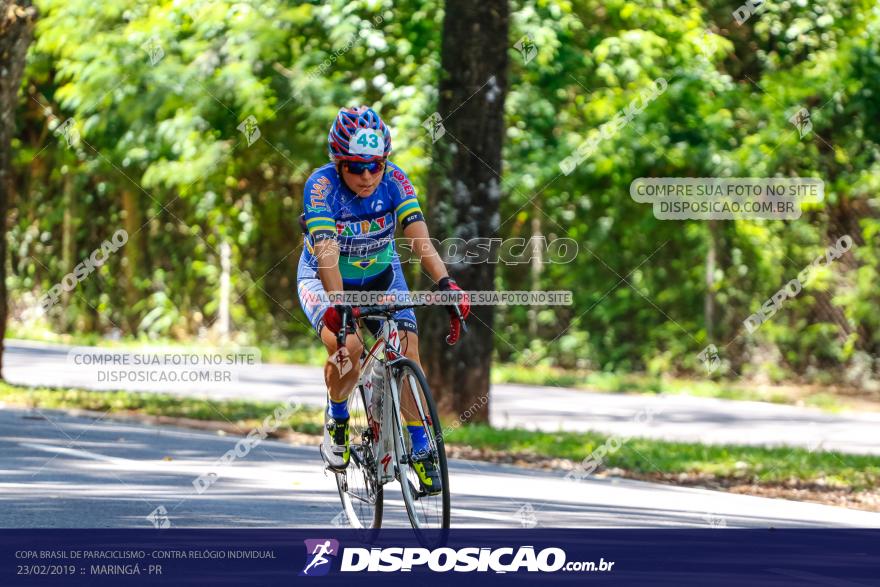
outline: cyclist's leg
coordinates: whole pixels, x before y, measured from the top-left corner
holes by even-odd
[[[427,450],[427,438],[424,433],[420,414],[413,395],[409,387],[408,382],[404,382],[404,387],[400,390],[401,398],[401,410],[408,429],[409,429],[413,443],[413,452]],[[404,355],[421,367],[418,349],[418,333],[400,327],[401,349]]]
[[[328,392],[327,408],[325,414],[324,437],[321,447],[322,457],[329,467],[339,472],[347,466],[350,458],[348,397],[355,386],[359,372],[359,364],[361,345],[356,336],[352,334],[346,338],[346,347],[348,351],[348,361],[338,366],[334,356],[337,350],[336,335],[323,325],[323,313],[329,305],[323,287],[318,277],[306,274],[298,279],[298,292],[301,305],[312,326],[319,335],[328,353],[328,358],[324,368],[325,382]]]
[[[349,442],[349,415],[347,401],[356,383],[360,371],[359,362],[362,349],[361,344],[355,335],[348,335],[345,342],[349,359],[340,365],[334,356],[337,351],[336,335],[323,325],[323,316],[330,304],[323,286],[317,275],[317,269],[314,263],[309,263],[304,254],[300,260],[297,275],[297,291],[301,306],[311,325],[319,336],[328,353],[328,358],[324,368],[325,382],[328,391],[327,408],[325,414],[324,439],[321,445],[322,456],[328,466],[337,471],[343,470],[348,464],[350,455]]]
[[[420,399],[427,422],[423,422],[408,380],[402,384],[401,395],[401,408],[411,440],[413,463],[413,468],[419,479],[422,491],[431,495],[436,495],[442,491],[442,482],[439,471],[436,466],[435,457],[431,452],[431,446],[426,425],[431,426],[430,415],[427,411],[427,405],[424,400]],[[414,331],[406,330],[402,326],[400,330],[402,351],[404,355],[421,367],[418,349],[418,334]]]
[[[409,381],[403,381],[399,390],[403,420],[409,433],[411,443],[412,467],[418,476],[422,491],[428,494],[434,495],[442,491],[442,482],[430,450],[430,441]],[[401,352],[421,369],[418,340],[418,329],[414,311],[410,308],[395,313],[394,318],[397,323],[400,338]],[[395,293],[402,298],[406,298],[409,291],[398,258],[392,262],[393,278],[387,290],[388,293]],[[426,406],[422,402],[425,418],[429,417]]]
[[[303,268],[301,263],[298,279],[298,292],[300,303],[311,325],[319,335],[328,353],[328,358],[324,369],[325,381],[331,401],[342,402],[347,399],[354,387],[360,370],[359,361],[363,347],[355,334],[349,334],[346,339],[346,345],[351,363],[346,365],[347,371],[343,375],[333,358],[337,350],[336,335],[323,326],[323,314],[329,306],[323,285],[312,269],[308,268]]]
[[[419,338],[416,330],[408,330],[402,327],[400,328],[401,346],[404,355],[421,367],[419,352]]]
[[[355,385],[360,372],[360,357],[363,350],[363,345],[354,333],[347,336],[345,345],[348,351],[350,363],[345,368],[349,370],[343,374],[344,369],[337,366],[335,359],[337,348],[336,334],[321,325],[321,339],[328,353],[328,358],[324,368],[325,383],[326,383],[331,401],[339,403],[347,400]]]
[[[409,387],[408,382],[404,382],[404,387],[400,390],[401,404],[401,410],[407,427],[410,432],[414,454],[428,449],[428,443],[416,401]],[[421,367],[419,352],[417,323],[414,311],[410,308],[395,313],[394,318],[398,326],[402,354]],[[407,299],[409,289],[404,277],[399,260],[395,259],[392,265],[394,277],[388,289],[388,293],[395,293],[402,299]]]

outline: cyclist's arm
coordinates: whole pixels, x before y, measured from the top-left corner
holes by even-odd
[[[433,280],[434,282],[438,282],[443,278],[449,276],[446,267],[431,241],[426,223],[421,220],[410,223],[404,227],[403,232],[405,237],[410,240],[411,248],[418,258],[423,268]]]
[[[318,276],[321,281],[325,291],[329,294],[342,291],[343,287],[339,266],[339,246],[336,240],[337,233],[334,215],[328,203],[328,195],[333,189],[332,180],[326,175],[316,171],[306,182],[304,186],[304,219],[308,236],[312,244],[313,254],[317,262],[318,270]]]
[[[432,278],[435,283],[448,276],[447,268],[430,240],[428,229],[412,185],[404,172],[398,166],[391,166],[390,177],[398,189],[393,191],[396,220],[402,228],[404,237],[410,241],[411,249],[416,255],[420,262],[424,271]]]
[[[328,294],[339,293],[343,292],[343,283],[339,267],[339,247],[338,242],[334,239],[325,238],[318,241],[314,244],[314,253],[317,260],[318,268],[318,275],[325,290]]]

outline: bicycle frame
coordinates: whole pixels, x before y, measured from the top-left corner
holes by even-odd
[[[358,382],[364,388],[368,424],[373,435],[373,451],[379,482],[383,485],[399,477],[398,464],[394,458],[395,454],[404,455],[404,426],[402,420],[399,427],[394,425],[394,414],[401,414],[401,405],[400,394],[394,374],[394,365],[403,355],[401,349],[399,332],[396,321],[392,318],[372,317],[382,321],[381,333],[372,347],[361,359],[361,371]],[[373,373],[375,369],[382,369],[383,388],[377,391],[373,385]],[[424,410],[420,402],[416,402],[420,419],[425,420]]]

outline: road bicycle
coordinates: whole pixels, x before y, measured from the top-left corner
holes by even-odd
[[[357,528],[381,528],[385,485],[393,481],[399,481],[410,524],[416,529],[448,529],[450,525],[450,494],[447,461],[439,416],[425,376],[417,364],[404,356],[400,346],[400,337],[394,313],[417,305],[391,305],[357,306],[351,309],[353,318],[378,320],[381,326],[374,344],[367,350],[367,346],[359,359],[361,370],[357,383],[349,399],[350,459],[345,471],[334,471],[343,510],[350,526]],[[405,423],[420,422],[428,440],[427,455],[420,453],[419,458],[426,456],[432,460],[441,478],[442,491],[432,495],[422,490],[413,464],[411,439]],[[343,327],[337,337],[336,365],[340,366],[350,359],[343,351],[347,329]],[[453,305],[464,334],[468,330],[457,307]],[[343,315],[343,324],[348,324],[348,317]]]

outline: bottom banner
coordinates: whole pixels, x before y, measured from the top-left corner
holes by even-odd
[[[0,529],[0,585],[237,585],[350,584],[353,580],[394,585],[412,584],[500,585],[540,583],[614,585],[792,585],[797,584],[880,585],[880,530],[794,529],[609,530],[567,529],[489,530],[467,529],[417,534],[412,530],[361,531],[332,529],[162,529],[40,529]]]

